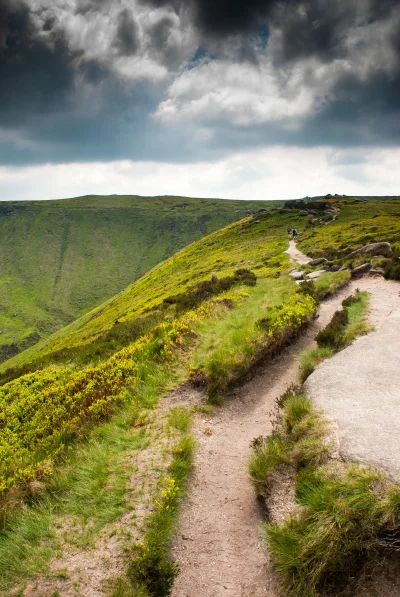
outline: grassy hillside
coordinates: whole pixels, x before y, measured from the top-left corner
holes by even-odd
[[[400,252],[400,198],[388,198],[382,199],[376,198],[360,203],[354,203],[351,198],[346,199],[331,199],[332,204],[340,209],[338,218],[326,226],[320,224],[309,226],[304,234],[299,238],[299,247],[308,254],[316,257],[323,255],[328,258],[335,259],[343,258],[351,251],[373,242],[386,241],[391,243],[394,250]]]
[[[166,594],[176,570],[169,560],[170,539],[191,460],[190,409],[178,403],[159,402],[170,390],[185,381],[203,385],[213,403],[229,395],[226,391],[253,366],[288,343],[316,313],[319,297],[347,281],[350,272],[324,273],[316,282],[298,286],[289,276],[286,227],[296,225],[303,243],[310,243],[313,234],[317,239],[320,252],[339,235],[341,219],[344,227],[352,217],[352,226],[365,219],[364,204],[343,204],[337,222],[327,222],[328,212],[312,224],[298,209],[278,209],[246,217],[195,242],[157,266],[112,299],[1,366],[0,417],[0,592],[14,587],[23,596],[26,579],[45,573],[47,594],[64,593],[71,585],[78,594],[85,594],[85,578],[64,567],[71,551],[96,563],[96,546],[112,540],[112,565],[103,564],[109,588],[108,596]],[[379,208],[388,211],[374,218],[376,205],[369,203],[370,227],[382,216],[393,221],[400,202],[384,201]],[[374,234],[384,241],[389,231],[384,223]],[[390,234],[393,241],[400,235],[400,224]],[[347,240],[347,252],[355,246],[351,234]],[[40,578],[34,581],[39,596],[42,587]],[[116,569],[126,571],[117,579],[113,578]]]
[[[213,274],[220,276],[231,275],[236,268],[252,267],[257,274],[275,276],[281,265],[281,257],[275,261],[273,257],[281,254],[286,244],[286,227],[292,216],[278,214],[275,210],[272,216],[260,219],[258,215],[252,216],[250,220],[233,224],[215,232],[203,239],[190,245],[171,258],[155,267],[139,280],[105,303],[49,337],[0,366],[0,372],[10,367],[19,366],[55,352],[73,348],[92,342],[100,335],[115,327],[116,323],[134,319],[151,311],[156,311],[166,298],[184,291],[190,286],[208,278]]]
[[[100,531],[120,537],[122,553],[140,564],[129,569],[128,584],[144,590],[142,585],[151,579],[155,566],[161,583],[172,572],[167,560],[170,532],[178,501],[184,489],[184,478],[190,468],[190,438],[186,437],[190,412],[184,409],[156,409],[157,402],[170,388],[188,379],[205,384],[214,398],[269,350],[275,350],[311,318],[317,305],[310,295],[298,293],[296,285],[286,274],[288,267],[286,228],[293,216],[276,210],[239,221],[198,241],[168,259],[103,306],[12,359],[14,380],[0,388],[0,573],[0,592],[45,569],[56,549],[59,563],[69,538],[53,531],[72,518],[75,529],[70,539],[73,545],[91,546]],[[119,518],[130,512],[147,512],[154,498],[153,515],[140,526],[136,518],[129,525],[124,517],[123,530],[114,530]],[[33,372],[19,377],[27,363]],[[179,440],[171,429],[178,428],[184,436]],[[74,579],[84,595],[85,588],[81,579]],[[143,482],[130,481],[133,470]],[[107,574],[112,575],[115,566],[110,566]]]
[[[0,202],[0,362],[60,328],[115,294],[137,279],[152,267],[193,241],[249,213],[271,204],[266,202],[213,200],[176,197],[103,196],[88,196],[68,200],[25,202]]]

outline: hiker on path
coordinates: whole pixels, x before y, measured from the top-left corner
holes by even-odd
[[[295,240],[298,234],[297,233],[297,229],[295,228],[294,227],[292,231],[293,239],[294,240]]]
[[[291,233],[292,231],[290,226],[288,226],[287,231],[288,237],[290,240],[291,236]]]

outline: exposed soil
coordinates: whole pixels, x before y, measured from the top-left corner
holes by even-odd
[[[266,515],[258,506],[247,473],[247,462],[251,452],[250,442],[256,437],[270,433],[277,400],[290,385],[298,382],[298,354],[311,344],[317,332],[329,322],[334,312],[341,307],[341,301],[358,287],[372,293],[371,307],[371,322],[378,327],[393,309],[398,298],[398,285],[378,279],[366,278],[351,283],[321,305],[319,316],[299,339],[281,355],[260,365],[256,375],[225,397],[224,405],[207,417],[198,415],[195,422],[195,433],[198,444],[198,449],[187,498],[183,508],[179,528],[173,545],[173,557],[180,566],[180,573],[173,588],[172,597],[256,597],[276,595],[274,576],[267,560],[266,548],[260,534],[260,526]],[[275,496],[274,517],[279,519],[281,511],[287,511],[291,506],[291,490],[289,478],[286,503],[282,491]],[[300,263],[306,263],[310,260],[297,249],[292,241],[288,253]],[[372,597],[373,593],[364,593],[359,597]]]
[[[162,403],[162,407],[155,411],[151,424],[151,434],[147,447],[126,455],[125,466],[133,470],[126,497],[128,503],[125,514],[114,522],[105,526],[89,546],[83,548],[76,544],[78,539],[90,528],[90,520],[85,527],[78,518],[60,517],[57,527],[57,537],[60,545],[58,553],[50,562],[47,574],[28,582],[21,594],[21,586],[6,595],[22,595],[26,597],[52,597],[56,594],[62,597],[104,597],[111,594],[111,583],[118,577],[124,575],[129,561],[130,553],[129,546],[141,540],[143,533],[143,526],[148,515],[154,509],[153,501],[161,471],[167,470],[171,459],[171,448],[178,438],[172,431],[170,436],[165,431],[169,405]],[[75,539],[70,543],[69,538]]]

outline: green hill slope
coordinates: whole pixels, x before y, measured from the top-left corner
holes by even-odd
[[[0,519],[4,531],[0,535],[0,591],[15,587],[15,595],[24,580],[43,572],[51,579],[51,557],[71,553],[69,540],[85,548],[101,537],[113,537],[112,521],[122,520],[124,567],[128,558],[131,562],[125,578],[129,593],[153,579],[154,561],[163,583],[165,574],[174,574],[168,566],[169,539],[191,461],[192,441],[189,430],[192,408],[160,401],[170,390],[185,381],[203,385],[212,401],[230,397],[227,390],[261,359],[265,359],[289,343],[316,314],[318,300],[350,279],[350,271],[325,272],[313,283],[297,285],[289,274],[286,227],[296,225],[302,243],[316,253],[325,253],[331,260],[351,262],[345,255],[365,241],[390,240],[397,252],[400,240],[399,201],[356,203],[334,200],[341,211],[334,223],[328,210],[317,207],[318,217],[307,217],[300,209],[275,209],[244,218],[189,245],[154,268],[123,291],[81,318],[0,366],[0,378]],[[135,519],[127,523],[124,513],[149,509],[149,498],[154,512],[138,530]],[[143,488],[142,479],[153,483],[153,489]],[[107,564],[111,581],[115,568]],[[162,459],[154,457],[157,450],[163,453]],[[398,264],[398,255],[387,260]],[[60,588],[52,583],[52,595]],[[80,594],[85,594],[85,586],[79,586]],[[56,531],[68,527],[68,534]]]
[[[210,277],[214,274],[221,276],[231,275],[236,268],[252,268],[259,274],[273,276],[281,264],[281,260],[270,261],[271,257],[281,254],[286,244],[285,226],[290,222],[291,215],[281,214],[274,210],[260,215],[250,216],[249,221],[240,221],[215,232],[183,249],[179,253],[158,265],[119,294],[77,320],[4,363],[0,367],[3,371],[11,367],[21,366],[55,352],[77,348],[89,344],[122,322],[146,315],[150,311],[154,313],[163,303],[164,299],[184,291],[195,284]]]
[[[264,207],[267,202],[198,199],[177,197],[101,196],[88,196],[68,200],[25,202],[0,202],[0,362],[67,324],[121,290],[158,263],[193,241],[249,213]]]

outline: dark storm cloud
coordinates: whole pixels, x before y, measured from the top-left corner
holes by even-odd
[[[151,39],[152,46],[158,51],[163,51],[165,47],[169,37],[171,30],[173,26],[174,22],[171,16],[165,16],[149,28],[147,32]]]
[[[116,37],[115,42],[115,46],[118,50],[119,54],[127,56],[135,55],[140,47],[140,33],[139,28],[130,10],[126,8],[119,13]]]
[[[40,28],[29,6],[22,1],[0,0],[0,163],[9,164],[74,161],[134,157],[145,148],[146,143],[151,146],[147,139],[152,137],[150,130],[157,127],[145,117],[154,110],[160,100],[160,92],[157,87],[138,83],[134,85],[119,79],[104,61],[84,58],[83,51],[71,51],[66,37],[60,28],[55,27],[56,21],[54,17],[43,19],[44,27]],[[120,15],[118,30],[119,36],[119,51],[130,56],[136,48],[136,41],[122,25],[133,25],[129,15]],[[131,148],[137,144],[137,150]]]
[[[0,124],[7,127],[31,119],[36,113],[46,113],[65,108],[69,101],[70,93],[74,86],[74,55],[69,51],[65,39],[61,36],[56,36],[50,41],[40,37],[28,6],[22,2],[0,0],[0,28],[1,32],[0,45]]]
[[[167,6],[178,12],[189,14],[192,21],[203,35],[219,39],[234,36],[245,36],[256,33],[260,26],[267,24],[277,27],[282,32],[282,51],[278,57],[282,62],[297,60],[314,55],[327,62],[347,53],[344,43],[345,36],[355,25],[356,18],[363,18],[365,23],[377,21],[388,17],[392,11],[399,6],[398,0],[324,0],[232,0],[228,2],[224,0],[141,0],[143,3],[158,7]],[[399,37],[395,36],[390,40],[381,40],[385,43],[399,45]]]
[[[83,40],[82,46],[71,44],[71,33],[60,16],[66,3],[48,0],[48,8],[35,13],[27,0],[0,0],[0,131],[7,131],[0,143],[0,163],[29,163],[120,159],[124,158],[181,162],[214,159],[238,150],[275,144],[306,146],[325,145],[348,147],[363,145],[393,145],[400,142],[400,6],[396,0],[230,0],[141,0],[142,5],[169,8],[144,21],[134,11],[134,3],[127,0],[77,0],[69,26],[79,28],[76,39]],[[239,126],[207,114],[205,122],[163,123],[152,117],[166,96],[167,86],[187,68],[194,76],[203,63],[217,61],[242,63],[249,68],[257,66],[261,55],[270,57],[277,77],[289,77],[296,66],[302,69],[307,59],[314,58],[325,68],[335,68],[335,60],[345,58],[351,70],[336,76],[326,92],[313,82],[313,72],[299,79],[299,96],[303,85],[314,85],[322,98],[317,109],[301,117],[295,127],[286,125],[286,120]],[[369,39],[347,43],[354,31],[372,24],[383,32],[372,41],[380,51],[388,51],[390,66],[374,65],[374,52],[367,52]],[[165,81],[149,76],[146,80],[129,78],[131,62],[139,61],[146,50],[144,70],[160,65],[168,70]],[[104,24],[98,52],[96,32],[87,32],[92,19]],[[190,34],[196,43],[181,51],[180,38]],[[222,77],[215,82],[215,99],[225,83]],[[269,45],[274,34],[273,56]]]
[[[276,4],[276,0],[232,0],[228,2],[224,0],[142,0],[155,7],[168,6],[177,11],[187,10],[191,11],[193,19],[202,32],[215,36],[224,36],[251,32],[256,27],[261,19],[262,22]],[[292,0],[284,0],[288,3]]]
[[[101,11],[107,8],[111,7],[111,0],[78,0],[75,12],[78,14],[85,15],[90,12],[96,12]]]
[[[300,60],[314,55],[325,62],[344,55],[343,39],[345,31],[354,22],[355,14],[355,6],[350,3],[332,2],[328,8],[325,0],[315,0],[311,3],[303,4],[302,10],[293,10],[293,6],[282,8],[274,18],[282,31],[282,57],[284,61]]]

